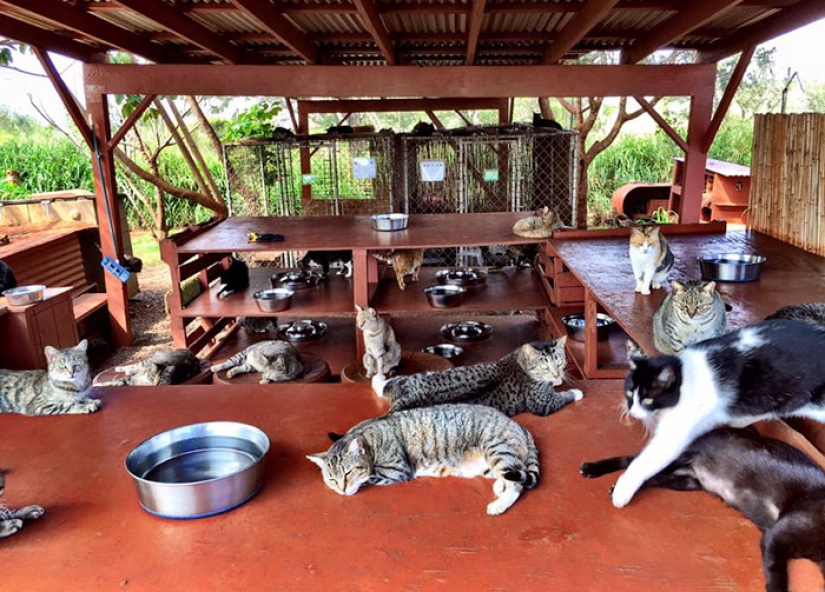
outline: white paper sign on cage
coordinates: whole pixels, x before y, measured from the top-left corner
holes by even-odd
[[[420,163],[420,170],[421,180],[427,182],[440,182],[444,180],[445,172],[445,162],[442,160],[422,160]]]
[[[353,160],[353,177],[356,179],[375,179],[377,175],[377,169],[375,159],[368,157],[355,157]]]

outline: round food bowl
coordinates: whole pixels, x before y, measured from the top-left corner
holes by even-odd
[[[43,300],[46,287],[45,285],[25,285],[3,291],[2,295],[6,297],[7,301],[10,306],[25,306]]]
[[[754,254],[730,253],[728,254],[717,254],[702,256],[698,259],[703,279],[724,282],[747,282],[759,280],[762,267],[766,260],[764,256]]]
[[[407,214],[399,213],[390,213],[388,214],[377,214],[371,216],[373,229],[379,231],[394,231],[406,229],[408,227],[409,217]]]
[[[181,427],[160,433],[144,441],[131,450],[126,458],[125,465],[136,486],[141,506],[149,513],[165,518],[201,518],[228,511],[244,503],[256,494],[262,485],[264,474],[264,459],[270,447],[269,439],[263,431],[251,425],[233,422],[208,422]]]
[[[446,359],[450,359],[455,358],[462,354],[464,350],[460,347],[453,344],[444,343],[440,344],[430,345],[422,349],[423,352],[437,355]]]
[[[584,313],[574,313],[562,317],[562,321],[566,328],[569,338],[580,342],[585,340],[585,317]],[[603,313],[597,313],[596,317],[597,337],[597,341],[603,341],[607,339],[612,328],[615,324],[615,320],[609,316]]]
[[[453,307],[458,306],[462,303],[465,291],[464,287],[453,285],[436,285],[425,288],[424,291],[431,306],[440,308]]]
[[[472,320],[469,320],[456,323],[447,323],[441,327],[440,332],[443,338],[453,342],[467,343],[471,343],[484,340],[490,337],[493,332],[493,327],[488,324]]]
[[[292,290],[281,288],[274,288],[259,291],[254,293],[253,296],[258,307],[263,312],[278,312],[289,309],[291,305],[294,293]]]
[[[439,284],[445,285],[455,285],[467,288],[477,287],[486,283],[487,277],[487,272],[483,270],[475,268],[462,268],[458,269],[446,269],[436,272],[435,277]]]
[[[272,288],[287,288],[293,290],[300,290],[313,287],[317,285],[321,279],[319,275],[309,271],[289,271],[276,273],[270,276],[270,284]]]

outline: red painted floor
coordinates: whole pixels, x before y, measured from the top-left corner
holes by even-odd
[[[643,440],[639,428],[620,425],[618,409],[622,389],[618,381],[582,382],[585,399],[545,419],[524,414],[516,419],[533,432],[540,450],[543,481],[500,517],[487,517],[484,506],[492,499],[490,480],[428,479],[387,487],[371,487],[345,499],[324,487],[319,470],[303,456],[328,448],[327,431],[344,431],[359,420],[383,411],[365,384],[335,384],[237,387],[203,386],[105,389],[103,410],[95,415],[31,418],[14,415],[0,415],[0,465],[8,469],[5,502],[9,507],[37,503],[46,507],[46,515],[13,537],[0,540],[0,591],[98,591],[373,590],[746,591],[763,589],[756,528],[708,494],[649,491],[639,495],[627,509],[615,510],[608,501],[612,477],[588,482],[577,475],[580,461],[638,450]],[[254,424],[266,431],[272,442],[264,487],[254,499],[232,512],[205,519],[175,522],[144,513],[122,463],[129,450],[143,439],[169,428],[209,420],[235,420]],[[808,588],[819,576],[804,564]]]

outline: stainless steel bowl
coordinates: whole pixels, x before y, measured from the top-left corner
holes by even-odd
[[[459,306],[462,302],[466,289],[460,286],[452,285],[438,285],[425,288],[424,291],[429,302],[430,306],[442,308]]]
[[[485,284],[487,279],[487,272],[481,269],[475,268],[461,268],[459,269],[446,269],[436,272],[435,277],[440,284],[456,285],[468,288],[476,287]]]
[[[580,342],[585,340],[585,317],[584,313],[573,313],[562,317],[562,321],[566,328],[569,338]],[[603,341],[608,339],[611,329],[615,324],[615,320],[611,317],[603,313],[597,313],[596,328],[597,326],[597,341]]]
[[[699,257],[700,268],[703,279],[724,282],[747,282],[759,280],[762,267],[766,260],[764,256],[753,254],[730,253],[728,254],[716,254]]]
[[[423,348],[423,352],[437,355],[447,359],[455,358],[462,354],[464,350],[460,347],[452,344],[435,344]]]
[[[265,433],[254,426],[233,422],[209,422],[180,427],[155,435],[133,448],[126,458],[125,465],[136,486],[141,506],[151,514],[171,518],[200,518],[228,511],[242,504],[255,495],[262,485],[264,474],[264,460],[271,444]]]
[[[6,297],[7,301],[10,306],[24,306],[38,302],[43,300],[46,287],[45,285],[25,285],[3,291],[2,295]]]
[[[441,327],[440,332],[443,338],[449,341],[464,343],[471,343],[486,340],[492,335],[494,329],[491,325],[477,321],[469,320],[455,323],[447,323]]]
[[[291,305],[294,293],[292,290],[281,288],[274,288],[259,291],[254,293],[253,296],[258,307],[263,312],[278,312],[289,309]]]
[[[373,229],[379,231],[394,231],[406,229],[408,227],[409,217],[407,214],[399,213],[390,213],[388,214],[379,214],[371,216]]]

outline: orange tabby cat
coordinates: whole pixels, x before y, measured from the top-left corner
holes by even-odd
[[[385,256],[374,254],[376,258],[391,265],[394,270],[398,284],[400,290],[404,290],[405,286],[404,275],[411,275],[411,281],[418,281],[420,268],[423,262],[423,249],[401,249],[392,251]]]

